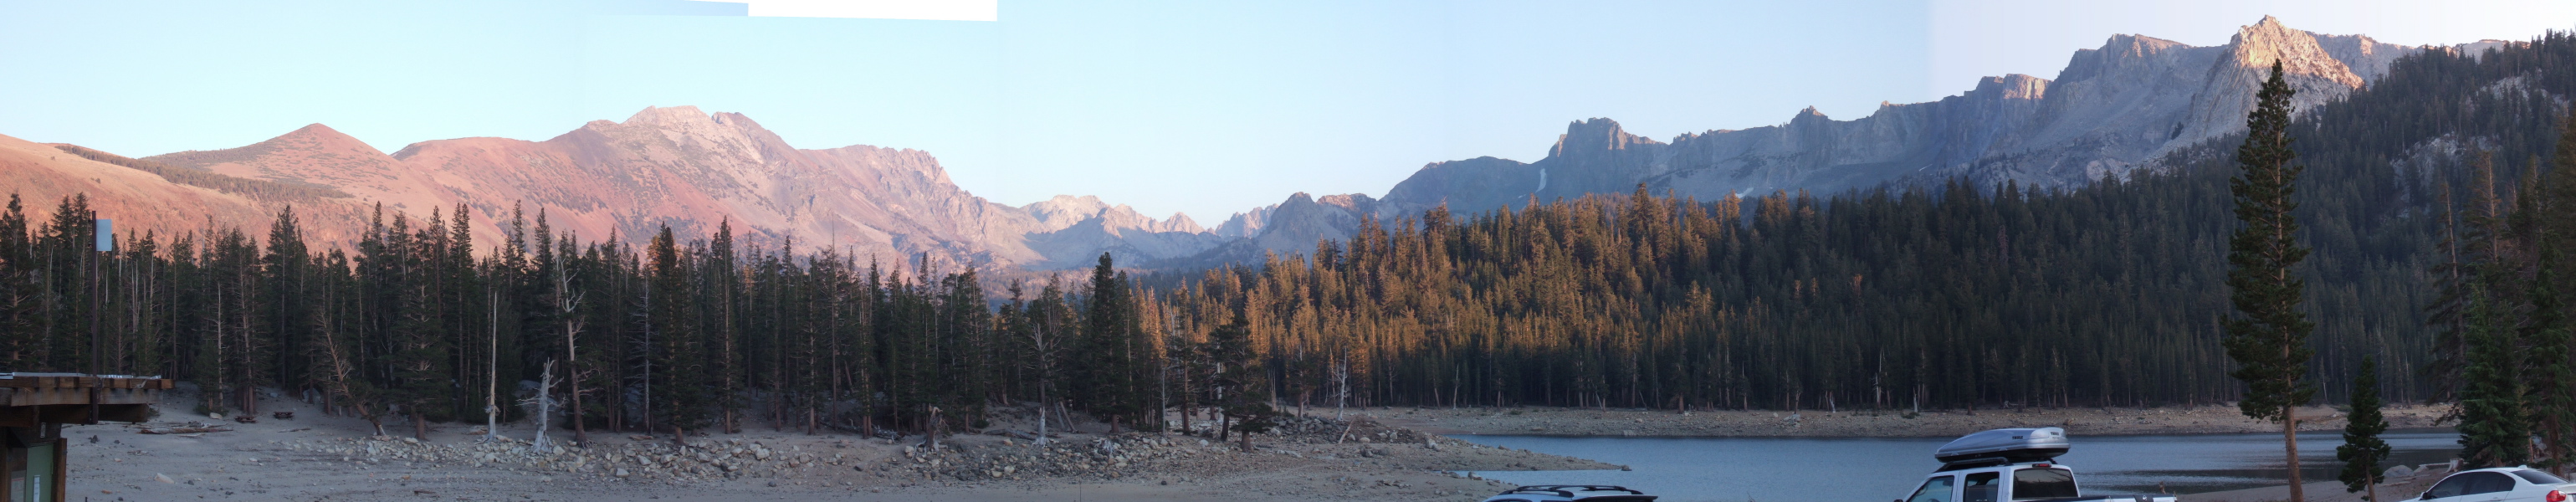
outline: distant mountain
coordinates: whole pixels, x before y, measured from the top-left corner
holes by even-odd
[[[478,239],[497,239],[513,204],[522,204],[530,219],[542,208],[554,228],[590,239],[646,235],[667,224],[682,235],[705,236],[726,220],[748,241],[838,247],[895,261],[924,253],[963,263],[1043,269],[1089,265],[1101,252],[1114,253],[1123,261],[1146,261],[1198,254],[1224,241],[1181,214],[1161,221],[1091,197],[1062,197],[1020,207],[992,203],[957,187],[929,153],[860,145],[820,150],[797,149],[740,113],[705,113],[687,106],[645,109],[623,122],[599,120],[543,142],[484,137],[419,142],[388,155],[319,123],[240,149],[170,153],[143,160],[240,177],[333,186],[354,196],[345,203],[366,208],[378,203],[420,218],[435,209],[466,205],[475,220]]]
[[[1810,106],[1781,125],[1685,134],[1664,142],[1627,133],[1614,120],[1597,118],[1571,123],[1545,158],[1529,163],[1491,157],[1431,163],[1390,189],[1382,199],[1341,210],[1287,211],[1310,196],[1299,194],[1282,204],[1238,215],[1217,231],[1270,243],[1268,252],[1311,251],[1313,239],[1347,234],[1359,215],[1388,219],[1411,217],[1443,204],[1458,213],[1483,212],[1530,202],[1632,191],[1641,183],[1653,191],[1714,200],[1732,194],[1758,195],[1779,191],[1830,193],[1888,185],[1927,184],[1960,177],[1985,186],[2013,182],[2024,186],[2072,187],[2155,164],[2167,152],[2240,131],[2258,85],[2276,60],[2282,63],[2300,111],[2340,98],[2386,74],[2395,59],[2429,48],[2385,44],[2360,35],[2322,35],[2288,28],[2268,16],[2242,29],[2224,46],[2199,47],[2138,35],[2114,35],[2101,48],[2078,50],[2055,81],[2020,74],[1983,78],[1968,92],[1929,103],[1883,105],[1872,115],[1852,120],[1831,120]],[[2504,42],[2489,41],[2438,49],[2476,51]],[[1258,255],[1224,247],[1235,262]]]
[[[263,236],[277,211],[293,203],[311,239],[328,242],[348,242],[365,223],[363,208],[347,198],[278,197],[253,191],[232,191],[177,182],[169,176],[80,156],[55,145],[42,144],[0,135],[0,187],[20,198],[22,206],[40,225],[65,198],[85,194],[99,217],[114,220],[119,234],[152,232],[165,244],[178,233],[206,230],[211,225],[239,229],[250,235]],[[213,174],[190,171],[200,178],[222,178]],[[120,157],[109,160],[131,161]]]

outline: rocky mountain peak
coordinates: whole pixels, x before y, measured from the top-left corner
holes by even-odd
[[[372,170],[381,170],[380,164],[392,160],[379,150],[364,142],[320,123],[314,123],[251,145],[225,150],[179,152],[152,157],[147,159],[175,166],[201,169],[227,165],[254,165],[268,168],[272,164],[301,162],[305,156],[323,156],[344,167],[362,167]],[[251,176],[263,178],[297,177],[316,173],[271,173]]]
[[[614,137],[648,132],[657,133],[676,140],[691,138],[710,139],[751,139],[774,135],[743,114],[731,112],[709,114],[693,106],[659,107],[648,106],[623,122],[592,121],[586,127]]]
[[[1252,209],[1234,214],[1210,231],[1215,235],[1222,237],[1248,238],[1257,236],[1262,233],[1263,228],[1269,220],[1270,215],[1279,205],[1273,204]]]
[[[1988,96],[2003,99],[2037,100],[2044,98],[2050,81],[2025,74],[2009,74],[2002,77],[1987,77],[1981,80],[1972,94]]]
[[[2284,26],[2277,18],[2267,15],[2258,23],[2243,27],[2231,38],[2229,58],[2242,67],[2267,69],[2276,61],[2280,62],[2286,75],[2296,75],[2328,80],[2345,87],[2356,88],[2364,84],[2363,79],[2319,44],[2316,35]]]
[[[1831,118],[1822,112],[1816,107],[1811,105],[1794,114],[1788,122],[1791,127],[1810,126],[1832,122]]]
[[[594,121],[584,126],[584,130],[595,133],[605,141],[635,144],[654,144],[684,152],[729,158],[726,162],[739,166],[768,165],[798,161],[797,150],[775,134],[763,128],[746,116],[732,112],[709,114],[694,106],[646,107],[623,122]]]
[[[2123,34],[2110,37],[2101,48],[2093,49],[2080,49],[2071,57],[2067,67],[2059,73],[2057,80],[2064,82],[2081,81],[2107,75],[2125,75],[2157,71],[2171,63],[2159,60],[2169,57],[2174,51],[2193,48],[2178,42],[2140,35]]]
[[[1209,231],[1182,212],[1176,212],[1162,221],[1164,228],[1157,231],[1163,231],[1193,233],[1205,233]]]
[[[384,155],[381,151],[362,141],[320,123],[313,123],[260,143],[275,148],[286,148],[306,150],[360,153],[370,156],[380,156]]]
[[[2365,35],[2319,35],[2314,35],[2319,46],[2335,59],[2344,63],[2347,69],[2366,82],[2374,82],[2389,71],[2395,60],[2420,49],[2379,42]]]
[[[1376,200],[1365,194],[1354,193],[1348,194],[1327,195],[1315,199],[1315,203],[1338,207],[1351,211],[1362,213],[1372,212],[1375,208]]]
[[[1202,233],[1207,231],[1181,213],[1175,213],[1171,218],[1160,220],[1146,217],[1131,207],[1123,204],[1110,204],[1095,196],[1058,195],[1046,200],[1019,207],[1038,222],[1040,231],[1051,231],[1064,229],[1096,219],[1105,229],[1112,232],[1134,229],[1150,232],[1169,232]]]
[[[1025,205],[1021,208],[1043,222],[1052,224],[1061,221],[1067,226],[1082,219],[1094,216],[1109,206],[1095,196],[1057,195],[1049,199]]]
[[[708,123],[715,122],[709,114],[692,105],[668,107],[649,106],[632,115],[623,123],[630,124],[645,124],[665,126],[683,126],[687,124]]]
[[[1605,118],[1593,118],[1569,124],[1567,131],[1550,151],[1550,157],[1561,156],[1578,152],[1593,152],[1623,150],[1638,144],[1660,144],[1654,140],[1626,133],[1618,122]]]
[[[2241,28],[2208,71],[2201,90],[2192,98],[2191,111],[2168,148],[2194,143],[2243,128],[2244,114],[2255,103],[2255,91],[2268,76],[2276,61],[2283,69],[2285,81],[2296,91],[2292,99],[2294,113],[2302,113],[2324,103],[2338,99],[2367,83],[2365,79],[2321,44],[2319,36],[2284,26],[2278,19],[2267,15],[2262,21]],[[2375,56],[2382,52],[2375,45],[2368,50]],[[2349,50],[2358,55],[2362,50],[2357,45]],[[2385,51],[2391,59],[2400,51]],[[2359,44],[2358,38],[2340,42]]]

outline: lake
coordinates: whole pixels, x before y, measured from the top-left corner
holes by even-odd
[[[1931,452],[1954,438],[1718,438],[1456,435],[1457,440],[1584,458],[1632,467],[1633,471],[1478,471],[1483,476],[1516,484],[1603,484],[1627,486],[1660,495],[1665,502],[1881,501],[1902,498],[1938,465]],[[2287,478],[2279,434],[2226,434],[2218,435],[2073,436],[2071,451],[2057,460],[2077,471],[2084,494],[2156,493],[2160,486],[2170,493],[2193,493],[2276,485]],[[2457,450],[2457,433],[2447,429],[2390,431],[2382,436],[2396,450],[2389,465],[2447,462]],[[2342,441],[2338,431],[2300,433],[2302,471],[2308,481],[2333,480],[2341,467],[2333,452]]]

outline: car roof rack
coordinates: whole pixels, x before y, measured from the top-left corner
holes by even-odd
[[[2015,461],[2017,460],[1999,457],[1989,457],[1945,463],[1934,472],[1946,472],[1986,467],[2026,463],[2037,463],[2056,464],[2056,459],[2050,458]]]

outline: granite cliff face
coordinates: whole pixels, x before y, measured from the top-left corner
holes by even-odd
[[[2138,35],[2114,35],[2099,48],[2076,51],[2055,81],[2020,74],[1983,78],[1969,91],[1928,103],[1884,104],[1868,117],[1835,121],[1809,107],[1777,126],[1683,134],[1664,142],[1627,133],[1613,120],[1597,118],[1571,123],[1545,158],[1529,163],[1489,157],[1429,164],[1389,190],[1367,213],[1382,219],[1405,218],[1445,203],[1454,212],[1469,213],[1596,193],[1628,193],[1641,183],[1656,191],[1711,200],[1734,194],[1754,195],[1801,190],[1821,193],[1964,178],[1984,186],[2013,181],[2025,186],[2073,187],[2151,165],[2165,153],[2242,130],[2256,88],[2276,60],[2282,64],[2301,109],[2336,100],[2386,74],[2394,60],[2426,48],[2389,45],[2358,35],[2322,35],[2291,29],[2269,16],[2239,31],[2226,46],[2199,47]],[[1260,239],[1285,227],[1278,223],[1302,195],[1280,205],[1239,216],[1222,228]],[[1300,235],[1332,236],[1332,231],[1300,231]]]
[[[937,160],[926,152],[859,145],[821,150],[797,149],[741,113],[705,113],[687,106],[645,109],[623,122],[600,120],[542,142],[486,137],[425,141],[388,154],[318,124],[257,144],[229,150],[180,152],[146,159],[248,178],[308,182],[338,187],[354,196],[348,203],[368,207],[378,203],[416,217],[462,204],[472,213],[479,239],[497,239],[514,202],[532,217],[541,208],[554,228],[590,239],[647,235],[667,224],[683,236],[705,236],[725,221],[746,240],[774,245],[792,242],[802,248],[829,245],[894,261],[925,253],[957,263],[1033,268],[1085,267],[1105,251],[1124,261],[1147,261],[1200,253],[1222,241],[1183,216],[1159,221],[1090,197],[1062,197],[1017,208],[990,202],[955,186]]]

